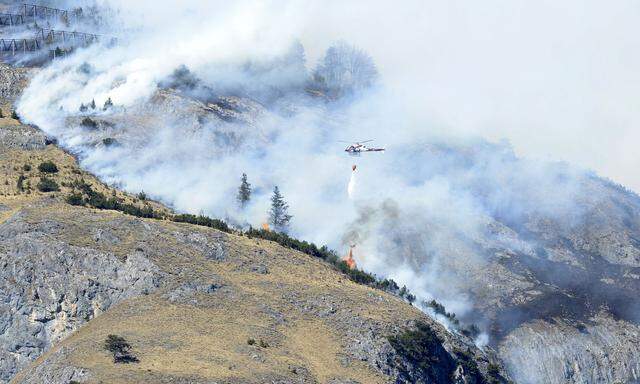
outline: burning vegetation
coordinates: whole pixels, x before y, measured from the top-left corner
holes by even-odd
[[[355,247],[355,245],[352,245],[349,250],[348,254],[343,259],[343,260],[349,268],[353,270],[354,269],[356,268],[356,262],[353,256],[353,250]]]

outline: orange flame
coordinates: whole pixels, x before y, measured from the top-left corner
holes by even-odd
[[[270,231],[270,227],[268,223],[267,224],[266,222],[262,224],[262,229],[266,231]]]
[[[347,256],[343,258],[343,261],[345,261],[347,265],[350,269],[355,269],[356,267],[356,262],[353,256],[353,248],[356,246],[354,245],[350,247],[349,252]]]

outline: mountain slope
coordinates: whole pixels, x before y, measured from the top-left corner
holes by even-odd
[[[488,382],[498,377],[491,353],[480,352],[468,339],[447,332],[443,327],[397,297],[354,283],[324,262],[267,241],[164,220],[142,219],[115,212],[72,206],[63,201],[79,178],[107,195],[113,194],[132,204],[163,210],[163,206],[126,195],[102,184],[78,168],[75,159],[49,143],[39,131],[10,119],[2,120],[1,175],[0,262],[2,316],[0,320],[0,380],[15,383],[100,383],[321,382],[342,383],[429,382],[447,380],[462,382]],[[430,340],[432,362],[426,371],[392,345],[388,338],[413,328],[417,321],[426,324],[435,337]],[[122,335],[131,345],[140,363],[117,365],[102,345],[109,334]],[[39,192],[35,186],[44,177],[58,182],[61,192]],[[46,159],[54,162],[60,171],[45,175],[37,166]],[[19,175],[23,176],[22,188],[17,188]]]

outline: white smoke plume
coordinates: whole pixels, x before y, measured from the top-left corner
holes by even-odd
[[[351,174],[349,182],[347,188],[347,192],[350,199],[353,199],[355,193],[356,185],[356,175],[357,169],[356,165],[353,165]]]
[[[356,261],[360,267],[408,286],[421,300],[437,299],[462,317],[473,312],[474,271],[483,269],[489,248],[504,247],[528,254],[536,247],[495,222],[517,225],[533,215],[552,217],[569,227],[581,221],[582,211],[577,203],[599,198],[580,189],[588,174],[577,166],[519,159],[508,142],[490,143],[482,139],[511,138],[519,152],[539,157],[546,151],[522,151],[524,141],[546,148],[547,140],[528,140],[531,133],[509,136],[510,128],[521,125],[544,136],[556,130],[557,111],[545,97],[564,99],[563,91],[539,90],[546,68],[528,64],[525,79],[486,58],[482,49],[492,37],[505,44],[502,49],[529,54],[528,50],[499,35],[504,31],[484,28],[499,21],[507,34],[515,28],[502,12],[484,12],[492,6],[456,1],[443,3],[414,1],[393,5],[384,2],[210,1],[193,0],[156,2],[100,1],[99,5],[109,10],[110,33],[119,37],[118,46],[95,45],[40,70],[20,100],[19,115],[59,139],[60,143],[79,155],[82,165],[108,182],[135,193],[142,190],[184,212],[207,214],[257,226],[266,221],[270,193],[277,184],[291,207],[293,235],[346,252],[350,245],[357,244]],[[281,90],[306,82],[309,71],[331,43],[342,38],[369,51],[381,70],[379,83],[353,99],[332,103]],[[225,96],[225,90],[253,96],[261,102],[241,104],[246,121],[219,122],[202,117],[203,103],[186,101],[183,94],[157,92],[182,67],[184,76],[193,76],[217,96]],[[352,163],[338,140],[372,138],[387,149],[385,156],[363,154],[355,171],[346,185],[346,175]],[[113,122],[97,131],[82,127],[79,106],[92,100],[100,107],[110,98],[116,107],[93,112],[91,117]],[[235,194],[243,172],[255,189],[249,206],[241,212],[235,205]],[[305,47],[306,68],[284,65],[285,70],[264,70],[299,52],[298,40]],[[549,1],[539,7],[554,10],[554,18],[585,5],[573,1],[557,10]],[[640,121],[625,105],[618,105],[598,118],[620,107],[630,122]],[[105,134],[118,140],[119,146],[102,145]],[[269,101],[274,88],[285,93],[272,105]],[[568,140],[553,146],[560,155],[571,144]],[[566,27],[581,30],[582,23],[571,19]],[[464,84],[482,84],[469,95]],[[491,46],[496,62],[506,55]],[[525,65],[524,59],[511,58],[509,65]],[[494,9],[517,7],[492,1]],[[506,86],[520,87],[523,94],[513,98],[514,91]],[[593,165],[578,156],[574,157],[580,165]],[[627,19],[623,14],[617,28],[624,28]],[[573,105],[572,113],[579,116],[580,106]],[[563,125],[571,116],[560,115]],[[524,110],[525,122],[517,117]],[[566,128],[575,133],[575,123]],[[516,0],[524,8],[534,7]],[[595,13],[600,8],[589,2]],[[556,52],[562,57],[562,43]]]

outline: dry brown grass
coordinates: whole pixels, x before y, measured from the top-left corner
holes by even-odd
[[[300,382],[327,382],[334,378],[362,383],[382,383],[390,381],[366,362],[347,358],[352,341],[340,322],[355,318],[385,327],[394,327],[422,316],[419,311],[394,297],[373,289],[353,283],[326,263],[267,241],[228,234],[228,258],[224,261],[207,260],[202,254],[186,249],[176,242],[174,234],[199,232],[209,236],[216,230],[166,221],[140,219],[114,212],[71,206],[63,202],[63,196],[72,190],[65,186],[80,178],[92,184],[95,190],[134,202],[134,197],[101,184],[95,177],[79,169],[74,157],[54,146],[48,146],[44,151],[5,151],[0,159],[0,203],[6,207],[0,214],[0,223],[20,209],[28,213],[28,220],[56,220],[67,228],[57,239],[73,245],[99,247],[92,238],[90,228],[111,227],[119,220],[148,223],[161,229],[152,241],[174,251],[154,256],[151,261],[172,277],[166,287],[154,293],[122,302],[89,322],[37,360],[34,365],[41,364],[63,347],[68,353],[67,364],[89,370],[91,375],[88,383],[170,383],[169,378],[186,378],[195,384],[207,380],[256,383],[269,382],[274,378]],[[197,304],[171,302],[163,295],[173,285],[209,277],[221,282],[222,288],[212,294],[197,294]],[[109,334],[121,335],[131,342],[140,364],[116,364],[101,345]],[[52,176],[62,187],[62,192],[42,194],[33,188],[40,176],[36,166],[47,159],[58,164],[60,172]],[[115,226],[120,242],[104,250],[126,258],[140,242],[141,234]],[[320,316],[304,307],[309,303],[326,301],[348,317]],[[18,191],[14,183],[22,172],[32,186],[31,193]],[[257,273],[251,268],[258,263],[269,269],[267,274]],[[249,339],[262,340],[268,344],[266,348],[246,343]],[[23,164],[31,164],[30,172],[21,171]],[[12,382],[20,383],[21,373]]]

